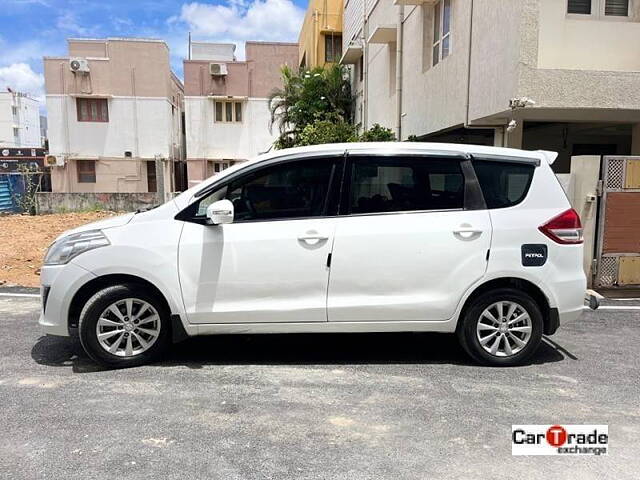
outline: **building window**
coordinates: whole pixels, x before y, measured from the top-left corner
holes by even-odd
[[[222,101],[215,101],[215,122],[242,122],[242,102]]]
[[[629,17],[629,0],[567,0],[567,14],[584,15],[593,15],[597,17]]]
[[[88,98],[76,98],[77,110],[77,120],[80,122],[109,122],[108,111],[108,106],[107,99],[101,98],[102,99]]]
[[[442,0],[434,6],[433,40],[432,53],[432,63],[434,67],[438,63],[449,55],[451,50],[451,0]]]
[[[342,36],[340,35],[330,34],[325,36],[325,62],[330,63],[337,63],[340,59],[342,55]]]
[[[156,165],[156,161],[146,161],[147,174],[148,192],[155,193],[157,192],[157,188]]]
[[[604,11],[604,16],[618,16],[625,17],[629,15],[629,0],[605,0]]]
[[[77,177],[79,183],[96,183],[95,161],[93,160],[77,160]]]
[[[364,77],[364,65],[363,56],[360,56],[359,60],[358,61],[359,81],[362,82]]]
[[[567,10],[569,14],[584,14],[588,15],[591,14],[591,0],[568,0]]]
[[[12,112],[13,116],[16,116],[18,113],[18,107],[16,106],[12,106]]]

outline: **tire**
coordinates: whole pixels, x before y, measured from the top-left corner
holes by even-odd
[[[478,363],[489,366],[514,366],[523,364],[534,354],[541,342],[543,327],[543,319],[539,306],[531,296],[517,289],[502,288],[481,294],[471,302],[465,310],[457,331],[458,338],[463,349]],[[515,305],[514,309],[509,317],[510,308]]]
[[[143,365],[157,360],[168,348],[170,341],[170,314],[163,299],[134,284],[124,284],[108,287],[101,290],[88,300],[81,312],[78,331],[81,343],[86,353],[99,364],[112,368],[123,368]]]

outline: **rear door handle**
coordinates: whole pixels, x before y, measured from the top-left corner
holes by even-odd
[[[478,236],[483,233],[484,230],[476,229],[467,224],[465,225],[461,225],[460,228],[453,230],[454,235],[459,238],[464,239],[470,239]]]

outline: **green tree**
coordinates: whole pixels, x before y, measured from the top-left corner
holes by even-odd
[[[383,142],[396,141],[396,135],[391,129],[384,127],[377,123],[375,123],[370,129],[363,132],[360,136],[358,141],[367,142]]]
[[[352,124],[345,121],[337,115],[328,115],[324,118],[320,118],[304,127],[304,129],[300,132],[296,146],[316,145],[318,144],[335,143],[352,142],[357,140],[357,128]]]
[[[281,73],[283,86],[279,89],[274,90],[269,97],[269,106],[271,119],[270,127],[277,126],[279,137],[275,144],[276,148],[285,148],[301,144],[300,136],[306,127],[317,122],[324,122],[319,128],[325,131],[329,128],[326,122],[332,123],[349,123],[352,117],[353,99],[347,72],[343,65],[333,65],[328,67],[317,67],[307,71],[296,72],[287,66],[282,68]],[[309,141],[309,135],[316,136],[308,131],[305,141]],[[344,125],[339,125],[338,130],[344,130]]]

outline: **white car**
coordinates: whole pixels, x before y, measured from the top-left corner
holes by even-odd
[[[579,216],[571,207],[550,166],[556,153],[453,144],[417,143],[368,143],[326,145],[277,151],[233,167],[209,179],[151,211],[124,215],[77,228],[60,236],[48,250],[41,273],[43,308],[39,322],[48,335],[78,335],[87,354],[96,361],[114,367],[139,365],[154,360],[174,342],[195,335],[246,333],[455,331],[465,351],[479,363],[498,366],[521,364],[535,353],[543,334],[552,335],[561,323],[575,320],[582,312],[587,280],[583,271],[583,238]]]

